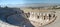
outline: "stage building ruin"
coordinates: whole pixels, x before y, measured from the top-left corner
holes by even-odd
[[[57,17],[55,13],[57,13],[53,10],[41,9],[25,9],[23,10],[27,17],[27,19],[29,19],[32,24],[36,27],[40,27],[41,26],[46,25],[54,21],[56,18]]]

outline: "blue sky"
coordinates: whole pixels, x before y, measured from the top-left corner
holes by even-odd
[[[35,3],[60,3],[60,0],[0,0],[0,5],[4,5],[13,4],[24,4]]]

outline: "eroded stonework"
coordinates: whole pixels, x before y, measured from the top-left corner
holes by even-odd
[[[32,25],[34,25],[35,27],[40,27],[52,23],[56,19],[57,16],[56,16],[56,14],[55,14],[56,12],[52,10],[31,10],[31,11],[29,11],[28,12],[24,10],[26,12],[26,14],[28,14],[29,13],[29,16],[28,18],[30,22],[32,23]],[[28,16],[28,15],[27,15]]]

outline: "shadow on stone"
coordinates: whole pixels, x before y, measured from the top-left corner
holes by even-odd
[[[30,22],[30,21],[23,16],[25,15],[20,13],[19,15],[17,12],[18,11],[12,10],[16,8],[6,8],[8,9],[4,8],[1,8],[0,11],[0,20],[2,20],[4,22],[11,24],[11,25],[20,26],[25,27],[23,26],[28,27],[34,27]]]

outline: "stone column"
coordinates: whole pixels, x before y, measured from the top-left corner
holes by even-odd
[[[30,18],[34,17],[33,16],[33,12],[30,12]]]
[[[39,13],[39,19],[42,19],[42,15],[43,14]]]
[[[37,13],[35,11],[34,13],[34,19],[38,18],[37,17]]]
[[[43,19],[43,14],[41,12],[39,17],[40,21],[44,20]]]
[[[47,20],[48,22],[50,18],[49,17],[49,13],[47,13]]]

